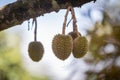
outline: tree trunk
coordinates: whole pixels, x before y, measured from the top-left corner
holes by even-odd
[[[16,2],[6,5],[1,8],[0,9],[0,31],[2,31],[3,30],[14,26],[20,24],[26,20],[30,20],[28,19],[36,17],[46,14],[44,13],[49,13],[53,11],[54,11],[58,12],[61,9],[65,9],[70,5],[74,7],[79,7],[84,4],[91,1],[97,1],[95,0],[17,0]]]

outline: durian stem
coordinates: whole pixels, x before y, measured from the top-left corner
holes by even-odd
[[[37,41],[37,22],[36,18],[33,18],[33,19],[35,23],[34,35],[34,41]]]
[[[69,12],[69,8],[68,8],[66,13],[65,16],[64,22],[63,25],[62,34],[65,34],[66,25],[68,13]]]
[[[76,23],[77,22],[74,10],[71,5],[70,10],[72,15],[73,23],[73,30],[74,32],[78,32],[78,31]]]
[[[77,22],[74,10],[71,5],[70,10],[72,15],[73,23],[73,32],[76,32],[79,37],[80,35],[78,31],[76,22]]]
[[[73,22],[73,30],[74,32],[78,32],[78,31],[76,23],[77,21],[75,16],[74,9],[73,10],[72,6],[69,6],[67,9],[67,10],[64,21],[63,25],[62,34],[65,34],[66,24],[67,20],[68,12],[71,11]]]

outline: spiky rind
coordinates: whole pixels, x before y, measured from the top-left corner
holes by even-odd
[[[56,57],[62,60],[64,60],[68,58],[73,48],[72,37],[69,35],[57,34],[59,35],[57,35],[53,38],[52,45],[52,49]]]
[[[29,43],[28,52],[30,57],[33,61],[38,62],[40,59],[41,61],[41,59],[43,56],[44,50],[43,46],[41,42],[34,41],[34,42]]]
[[[74,57],[77,58],[81,58],[82,57],[87,53],[88,49],[88,42],[86,38],[84,37],[76,37],[78,38],[74,39],[73,44],[73,51],[72,52]]]
[[[70,32],[67,34],[71,36],[73,40],[79,36],[80,36],[82,35],[78,32]]]

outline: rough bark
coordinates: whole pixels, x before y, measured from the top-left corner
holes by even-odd
[[[28,19],[36,17],[46,14],[44,13],[49,13],[53,11],[57,11],[56,12],[60,10],[61,9],[65,9],[70,5],[74,7],[79,7],[84,4],[91,1],[97,1],[95,0],[19,0],[15,2],[4,6],[5,7],[0,8],[0,31],[2,31],[3,30],[14,26],[20,24],[26,20],[30,20]]]

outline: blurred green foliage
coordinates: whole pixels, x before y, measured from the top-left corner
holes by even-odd
[[[3,32],[0,32],[0,80],[48,80],[48,78],[44,76],[42,77],[43,76],[39,77],[36,77],[27,72],[22,66],[21,57],[20,51],[20,47],[19,44],[20,46],[20,41],[19,36],[14,34],[15,35],[9,34],[7,34]]]
[[[120,64],[118,64],[120,61],[120,27],[118,24],[117,26],[111,25],[106,21],[105,20],[104,24],[100,23],[96,23],[93,30],[89,31],[91,30],[88,31],[88,35],[90,38],[89,51],[89,55],[93,56],[90,58],[85,58],[86,63],[89,63],[89,65],[94,66],[86,72],[87,78],[86,76],[86,80],[120,80]],[[96,69],[97,65],[101,65],[101,70]],[[102,63],[104,64],[101,64]]]

